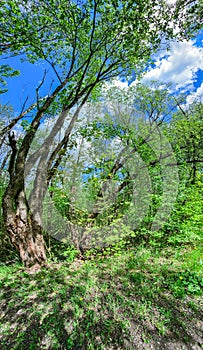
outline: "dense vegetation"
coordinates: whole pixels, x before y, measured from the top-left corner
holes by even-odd
[[[1,322],[0,341],[2,350],[47,349],[159,349],[202,349],[203,315],[202,311],[203,267],[203,113],[202,95],[188,105],[186,96],[163,82],[140,83],[147,66],[153,63],[151,57],[163,44],[165,49],[172,39],[190,39],[202,26],[202,1],[177,1],[173,7],[164,1],[145,1],[105,1],[9,0],[4,2],[0,11],[2,19],[0,30],[0,54],[4,60],[16,55],[32,65],[43,64],[45,69],[42,79],[31,97],[26,97],[19,115],[10,105],[0,105],[0,203],[0,292]],[[20,72],[5,64],[0,67],[0,94],[6,93],[8,79],[14,79]],[[134,83],[124,88],[116,86],[114,79],[136,76]]]

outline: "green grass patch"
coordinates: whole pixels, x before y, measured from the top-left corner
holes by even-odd
[[[202,279],[203,272],[201,249],[181,249],[174,251],[169,247],[162,250],[141,246],[136,249],[129,250],[118,256],[96,257],[91,260],[82,261],[76,259],[72,262],[54,264],[48,269],[43,269],[34,275],[27,274],[20,265],[0,266],[1,329],[0,338],[2,350],[47,349],[127,349],[144,348],[149,343],[156,348],[156,344],[164,339],[167,344],[171,338],[175,344],[183,344],[195,342],[203,343],[197,329],[197,325],[202,318],[202,292],[203,288]]]

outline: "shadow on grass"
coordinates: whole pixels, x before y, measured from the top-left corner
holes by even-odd
[[[203,314],[200,297],[186,296],[179,300],[172,289],[172,282],[179,278],[179,272],[174,271],[164,264],[152,269],[152,263],[148,262],[140,266],[140,261],[130,256],[126,258],[111,258],[104,261],[82,263],[58,266],[49,270],[43,270],[32,277],[22,271],[10,273],[2,279],[0,296],[1,314],[1,328],[0,341],[2,350],[11,349],[15,350],[62,349],[86,350],[95,349],[130,349],[134,350],[145,349],[167,350],[190,349],[202,349]]]

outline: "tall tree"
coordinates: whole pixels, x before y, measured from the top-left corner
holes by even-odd
[[[12,151],[8,168],[10,179],[3,201],[3,207],[6,227],[11,240],[19,252],[22,260],[26,267],[36,269],[47,263],[41,223],[42,203],[48,185],[60,164],[63,152],[66,148],[73,128],[80,110],[96,89],[100,88],[102,82],[117,76],[130,75],[133,69],[138,73],[150,59],[151,53],[156,50],[162,42],[172,37],[188,37],[200,25],[201,17],[201,2],[195,1],[178,1],[174,7],[168,6],[166,1],[129,1],[112,0],[108,3],[102,0],[83,1],[79,0],[4,0],[0,12],[2,20],[0,34],[0,51],[4,59],[10,55],[21,55],[32,63],[43,62],[50,67],[54,75],[54,79],[44,94],[48,74],[45,70],[41,83],[35,89],[36,102],[28,107],[26,99],[20,115],[3,128],[1,133],[3,137],[7,133],[7,139]],[[58,118],[52,130],[38,150],[30,154],[32,142],[43,118],[58,114]],[[25,189],[25,169],[27,173],[38,160],[37,170],[35,174],[34,186],[28,199]],[[24,137],[20,140],[16,140],[15,134],[11,130],[15,124],[28,115],[31,120],[25,130]],[[56,146],[56,136],[63,127],[63,136]]]

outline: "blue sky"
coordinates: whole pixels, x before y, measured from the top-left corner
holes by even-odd
[[[20,71],[20,75],[13,78],[7,79],[7,84],[8,92],[4,93],[5,94],[0,95],[0,103],[5,104],[9,104],[13,107],[15,112],[18,113],[20,112],[24,102],[25,102],[26,97],[30,97],[27,103],[28,106],[36,101],[36,95],[35,90],[38,85],[43,78],[45,69],[49,69],[49,74],[47,74],[46,82],[44,85],[44,89],[40,89],[42,94],[48,91],[51,81],[52,73],[51,75],[50,69],[47,65],[42,63],[36,64],[31,64],[22,60],[22,58],[18,57],[13,57],[1,60],[0,59],[0,64],[9,64],[13,68]]]
[[[189,94],[188,101],[190,101],[197,95],[203,95],[203,29],[197,37],[190,41],[176,42],[172,42],[170,51],[161,51],[156,54],[155,59],[155,64],[149,69],[144,78],[143,81],[147,81],[151,79],[155,80],[159,80],[163,82],[172,82],[176,88],[181,91],[185,91]],[[0,64],[8,64],[15,69],[19,69],[22,73],[17,77],[8,79],[8,92],[4,94],[0,95],[0,103],[5,104],[9,104],[13,107],[16,114],[20,112],[26,97],[29,97],[28,105],[35,101],[35,90],[39,83],[43,79],[44,70],[48,68],[45,64],[40,63],[36,64],[30,64],[27,62],[21,62],[20,57],[15,57],[4,60],[1,60]],[[53,75],[49,67],[49,71],[44,86],[41,90],[42,95],[48,91]],[[123,86],[126,84],[116,80],[116,85]]]

